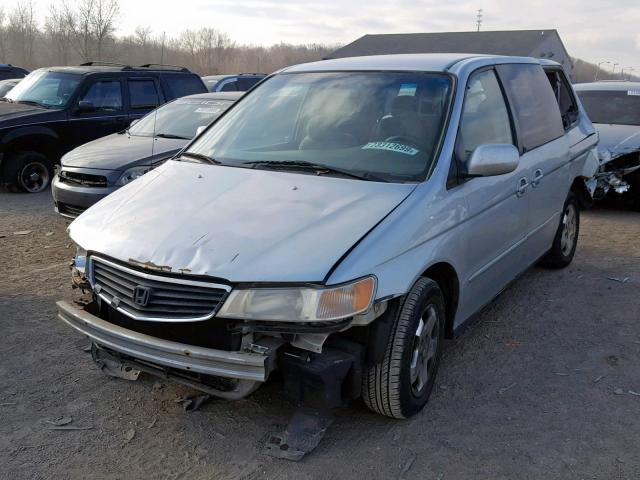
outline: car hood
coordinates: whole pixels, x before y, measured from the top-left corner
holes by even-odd
[[[65,155],[61,162],[63,166],[113,170],[121,170],[134,165],[150,165],[158,161],[163,160],[175,154],[189,142],[190,140],[157,138],[137,136],[131,136],[125,133],[108,135],[78,147]]]
[[[626,125],[600,124],[594,124],[599,134],[599,142],[598,147],[601,152],[609,152],[611,159],[635,151],[640,150],[640,126]]]
[[[69,227],[70,236],[80,247],[129,263],[169,272],[212,276],[234,282],[321,282],[345,253],[412,192],[416,185],[372,182],[322,176],[169,161],[103,199],[77,218]]]
[[[0,129],[7,124],[14,124],[13,120],[18,120],[25,117],[35,117],[29,120],[38,121],[40,116],[46,117],[59,112],[60,111],[26,104],[5,102],[3,100],[0,104]]]

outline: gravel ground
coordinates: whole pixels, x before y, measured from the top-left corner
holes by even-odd
[[[16,195],[0,191],[0,478],[64,478],[315,479],[373,478],[466,479],[640,479],[640,240],[640,214],[608,206],[584,213],[578,252],[572,265],[561,272],[532,268],[478,316],[478,321],[447,345],[437,383],[428,407],[413,420],[396,421],[371,414],[359,401],[341,410],[318,449],[299,464],[266,457],[261,448],[270,433],[285,425],[293,407],[283,399],[280,382],[274,380],[248,399],[236,402],[212,401],[197,412],[185,413],[176,399],[195,393],[185,387],[161,383],[147,376],[132,382],[106,377],[92,363],[85,341],[55,317],[54,300],[73,297],[67,265],[73,253],[65,232],[66,222],[53,213],[49,191],[38,195]],[[50,422],[64,417],[72,425],[91,429],[68,431],[51,430]]]

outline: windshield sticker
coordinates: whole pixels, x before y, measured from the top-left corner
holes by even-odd
[[[417,89],[417,84],[413,83],[411,84],[401,84],[398,94],[398,96],[415,96],[415,93]]]
[[[419,150],[409,146],[401,144],[388,142],[369,142],[362,147],[363,150],[369,150],[367,149],[378,150],[386,150],[413,156],[417,154]]]
[[[627,93],[628,96],[640,96],[640,90],[628,90]]]
[[[221,108],[204,108],[200,107],[195,110],[195,113],[214,114],[220,113],[221,112]]]

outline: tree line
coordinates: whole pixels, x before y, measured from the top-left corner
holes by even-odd
[[[138,26],[133,34],[119,37],[115,35],[120,15],[120,6],[118,0],[60,0],[49,5],[43,24],[37,21],[34,0],[22,0],[10,9],[0,8],[0,63],[9,63],[31,69],[44,66],[61,65],[71,65],[92,61],[104,61],[134,65],[153,63],[174,64],[184,66],[202,75],[223,73],[258,72],[269,73],[286,66],[320,59],[338,47],[317,44],[301,45],[282,43],[267,47],[238,44],[224,32],[210,27],[186,30],[174,37],[153,31],[149,26]]]

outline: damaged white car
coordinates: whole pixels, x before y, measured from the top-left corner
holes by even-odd
[[[91,291],[92,301],[83,308],[59,301],[58,317],[92,339],[94,359],[108,372],[133,379],[140,371],[172,379],[221,397],[238,399],[251,393],[279,368],[288,394],[293,400],[329,408],[359,397],[375,412],[395,418],[411,417],[425,406],[434,384],[445,337],[449,337],[527,268],[539,261],[549,268],[567,267],[576,252],[581,207],[591,199],[584,182],[597,170],[596,133],[558,63],[530,58],[445,54],[377,56],[332,60],[290,67],[267,78],[230,108],[178,156],[93,205],[70,225],[69,233],[78,248],[73,275],[78,286]]]
[[[595,177],[595,198],[602,198],[607,195],[623,195],[634,208],[640,210],[640,82],[616,81],[602,81],[593,83],[578,84],[574,86],[588,114],[599,134],[599,155],[600,167]]]

